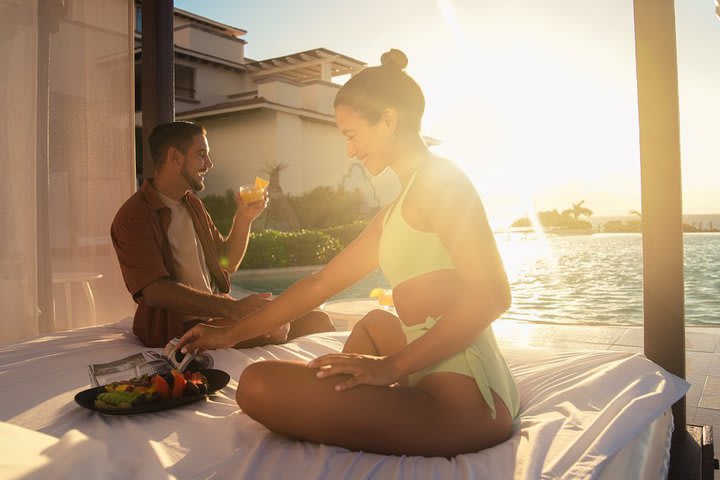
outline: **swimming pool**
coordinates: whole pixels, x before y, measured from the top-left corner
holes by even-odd
[[[277,295],[302,278],[320,270],[321,266],[313,266],[311,267],[295,267],[276,269],[241,270],[231,275],[231,283],[234,291],[241,292],[268,292]],[[363,279],[329,299],[334,300],[353,298],[367,298],[371,290],[377,287],[390,288],[388,283],[381,271],[376,270]]]

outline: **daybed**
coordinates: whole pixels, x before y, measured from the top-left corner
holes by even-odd
[[[348,451],[342,448],[292,441],[272,433],[242,413],[234,400],[236,381],[245,366],[261,359],[297,359],[305,361],[322,354],[340,350],[348,332],[311,335],[282,346],[213,352],[216,367],[232,375],[229,385],[209,399],[166,411],[130,416],[104,416],[80,407],[72,400],[76,393],[89,387],[87,364],[111,361],[145,349],[132,334],[130,318],[116,323],[49,335],[0,349],[0,478],[46,478],[311,479],[528,479],[553,478],[654,479],[666,477],[672,422],[669,407],[688,390],[688,384],[638,354],[611,351],[571,352],[503,345],[503,350],[520,386],[521,410],[512,439],[489,450],[450,459],[388,456]]]

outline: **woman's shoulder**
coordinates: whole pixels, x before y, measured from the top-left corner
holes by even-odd
[[[464,171],[448,158],[434,155],[417,171],[414,183],[418,190],[426,191],[428,190],[458,190],[463,191],[468,187],[472,188],[472,185]]]

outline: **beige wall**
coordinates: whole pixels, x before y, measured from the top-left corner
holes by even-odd
[[[281,174],[281,187],[285,193],[299,195],[322,185],[334,187],[341,184],[355,162],[347,158],[345,141],[333,124],[266,109],[259,109],[231,114],[195,119],[206,125],[211,151],[211,157],[215,165],[206,178],[206,193],[222,194],[229,188],[234,189],[244,183],[251,183],[255,176],[268,177],[262,171],[270,164],[284,162],[288,166]],[[388,172],[370,180],[375,188],[375,194],[382,206],[393,199],[399,189],[397,180],[393,174]],[[357,184],[357,171],[355,173],[353,185]]]
[[[306,189],[310,190],[321,185],[336,186],[341,184],[344,177],[348,172],[354,161],[348,158],[345,140],[334,125],[306,119],[302,124],[302,135],[298,150],[298,170],[302,170]]]
[[[301,92],[304,87],[281,80],[264,79],[259,81],[257,86],[258,92],[258,96],[262,97],[269,101],[294,108],[301,108],[302,104],[301,99]]]
[[[340,86],[328,82],[316,81],[303,84],[298,84],[281,79],[272,78],[264,78],[257,81],[258,95],[270,101],[295,108],[300,108],[328,115],[332,115],[334,111],[333,104],[335,96]]]
[[[187,103],[179,100],[176,104],[177,111],[180,112],[212,105],[229,101],[228,95],[235,94],[254,89],[250,81],[246,72],[237,72],[225,69],[215,66],[207,65],[181,59],[175,59],[176,63],[195,68],[195,81],[196,99],[200,103]]]
[[[334,100],[340,85],[320,81],[316,81],[308,84],[303,87],[301,92],[302,100],[302,108],[330,115],[334,115]]]
[[[237,189],[242,183],[253,183],[255,176],[268,177],[262,171],[268,163],[275,159],[275,113],[267,110],[252,110],[243,112],[196,119],[206,127],[214,167],[206,177],[206,189],[204,193],[224,194],[227,189]]]
[[[175,26],[174,35],[175,44],[181,47],[237,63],[244,63],[244,42],[239,40],[211,33],[204,30],[195,24],[189,23]]]

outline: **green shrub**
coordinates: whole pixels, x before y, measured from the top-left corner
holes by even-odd
[[[251,233],[247,250],[245,255],[241,264],[241,268],[247,269],[258,268],[285,267],[289,265],[289,256],[286,242],[283,237],[289,234],[272,230],[256,233]]]
[[[324,264],[334,257],[342,248],[341,244],[337,239],[319,231],[304,230],[294,233],[290,233],[286,238],[286,244],[289,254],[289,264],[295,266]]]
[[[359,220],[350,224],[331,227],[323,229],[320,231],[326,234],[337,239],[343,248],[353,241],[365,228],[368,222],[367,221]]]
[[[251,234],[246,254],[241,265],[241,269],[264,268],[273,268],[295,266],[317,265],[326,263],[336,255],[343,247],[337,239],[319,231],[302,230],[298,232],[282,232],[271,230],[261,232]]]
[[[232,190],[228,189],[224,195],[212,194],[205,195],[202,200],[213,221],[220,232],[224,235],[228,234],[232,225],[234,216],[237,206],[235,198],[235,194]]]

